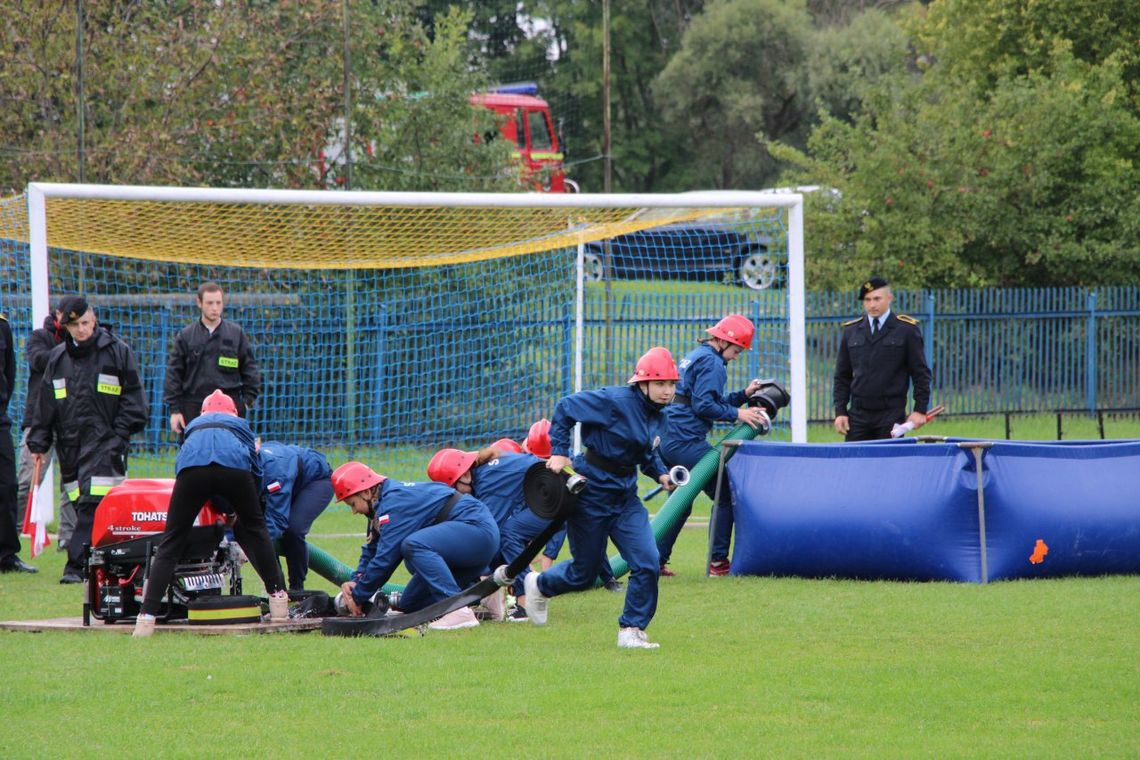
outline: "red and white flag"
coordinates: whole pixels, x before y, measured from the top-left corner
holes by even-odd
[[[22,529],[22,533],[29,537],[31,545],[30,557],[34,559],[40,553],[51,543],[47,533],[47,526],[54,519],[52,499],[49,492],[41,487],[39,480],[40,468],[36,467],[33,476],[33,486],[30,490],[26,506],[24,523]]]

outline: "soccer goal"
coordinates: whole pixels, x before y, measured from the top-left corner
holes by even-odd
[[[577,389],[624,383],[637,357],[652,345],[665,345],[680,359],[719,317],[736,311],[757,324],[756,348],[729,366],[731,388],[744,386],[750,377],[771,377],[787,385],[792,394],[791,413],[772,433],[777,438],[806,441],[802,197],[798,193],[705,191],[664,195],[449,194],[98,186],[32,183],[26,192],[26,229],[0,213],[0,235],[17,255],[8,257],[6,281],[30,284],[2,297],[19,327],[38,325],[61,294],[82,293],[138,355],[153,411],[143,445],[159,450],[172,445],[161,395],[167,353],[175,332],[198,317],[193,295],[201,281],[214,280],[226,290],[226,317],[242,324],[253,341],[265,387],[251,418],[261,436],[353,453],[367,447],[381,466],[415,462],[407,477],[421,477],[423,448],[484,445],[502,436],[521,438],[533,420],[549,416],[558,397]]]

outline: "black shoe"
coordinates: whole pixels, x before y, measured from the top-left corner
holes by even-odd
[[[508,622],[527,622],[528,616],[524,607],[515,605],[516,606],[506,618]]]
[[[33,574],[38,572],[39,569],[24,562],[18,557],[13,556],[0,565],[0,573],[5,573],[16,572]]]
[[[606,590],[613,592],[620,592],[624,589],[624,584],[615,578],[611,578],[604,583],[603,586]]]
[[[82,583],[84,579],[79,573],[72,571],[66,571],[60,579],[59,584],[75,584]]]

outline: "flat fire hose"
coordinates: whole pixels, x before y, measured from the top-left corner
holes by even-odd
[[[474,604],[497,590],[514,582],[516,576],[526,568],[542,550],[576,505],[576,499],[568,487],[569,476],[548,470],[544,463],[537,463],[528,470],[524,477],[524,495],[528,506],[536,515],[552,521],[537,535],[533,538],[513,561],[496,569],[493,574],[457,594],[416,611],[379,618],[324,618],[321,629],[323,635],[352,637],[361,636],[387,636],[428,623],[461,608]]]
[[[702,491],[706,484],[715,478],[719,467],[720,451],[720,443],[730,440],[752,440],[760,433],[747,424],[741,424],[724,436],[713,450],[706,453],[690,470],[690,479],[685,485],[677,487],[669,496],[665,503],[650,522],[655,542],[659,540],[676,522]],[[628,563],[618,554],[609,558],[615,577],[620,577],[629,572]],[[735,453],[735,447],[730,447],[726,453],[726,460]]]

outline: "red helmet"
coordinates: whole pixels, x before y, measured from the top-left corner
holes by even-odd
[[[753,323],[744,316],[737,314],[729,314],[720,320],[715,326],[709,328],[705,331],[714,337],[746,349],[751,348],[755,329]]]
[[[468,471],[477,459],[477,452],[466,452],[456,449],[448,448],[437,451],[428,464],[427,471],[428,476],[431,480],[453,486],[464,473]]]
[[[217,389],[204,399],[201,409],[201,414],[214,413],[222,413],[237,416],[237,409],[235,403],[231,397],[226,394],[220,389]]]
[[[665,347],[653,347],[638,360],[634,373],[627,382],[631,383],[644,382],[655,380],[679,380],[679,375],[677,367],[670,352]]]
[[[514,453],[519,454],[523,453],[523,449],[518,443],[511,439],[507,438],[501,438],[490,445],[502,453]]]
[[[335,496],[338,501],[344,501],[349,497],[385,481],[386,477],[375,472],[365,464],[355,461],[350,461],[338,467],[332,474],[331,478]]]
[[[550,421],[545,418],[542,418],[531,426],[529,430],[526,442],[526,449],[530,454],[547,460],[552,455],[552,448],[549,433],[551,425]]]

